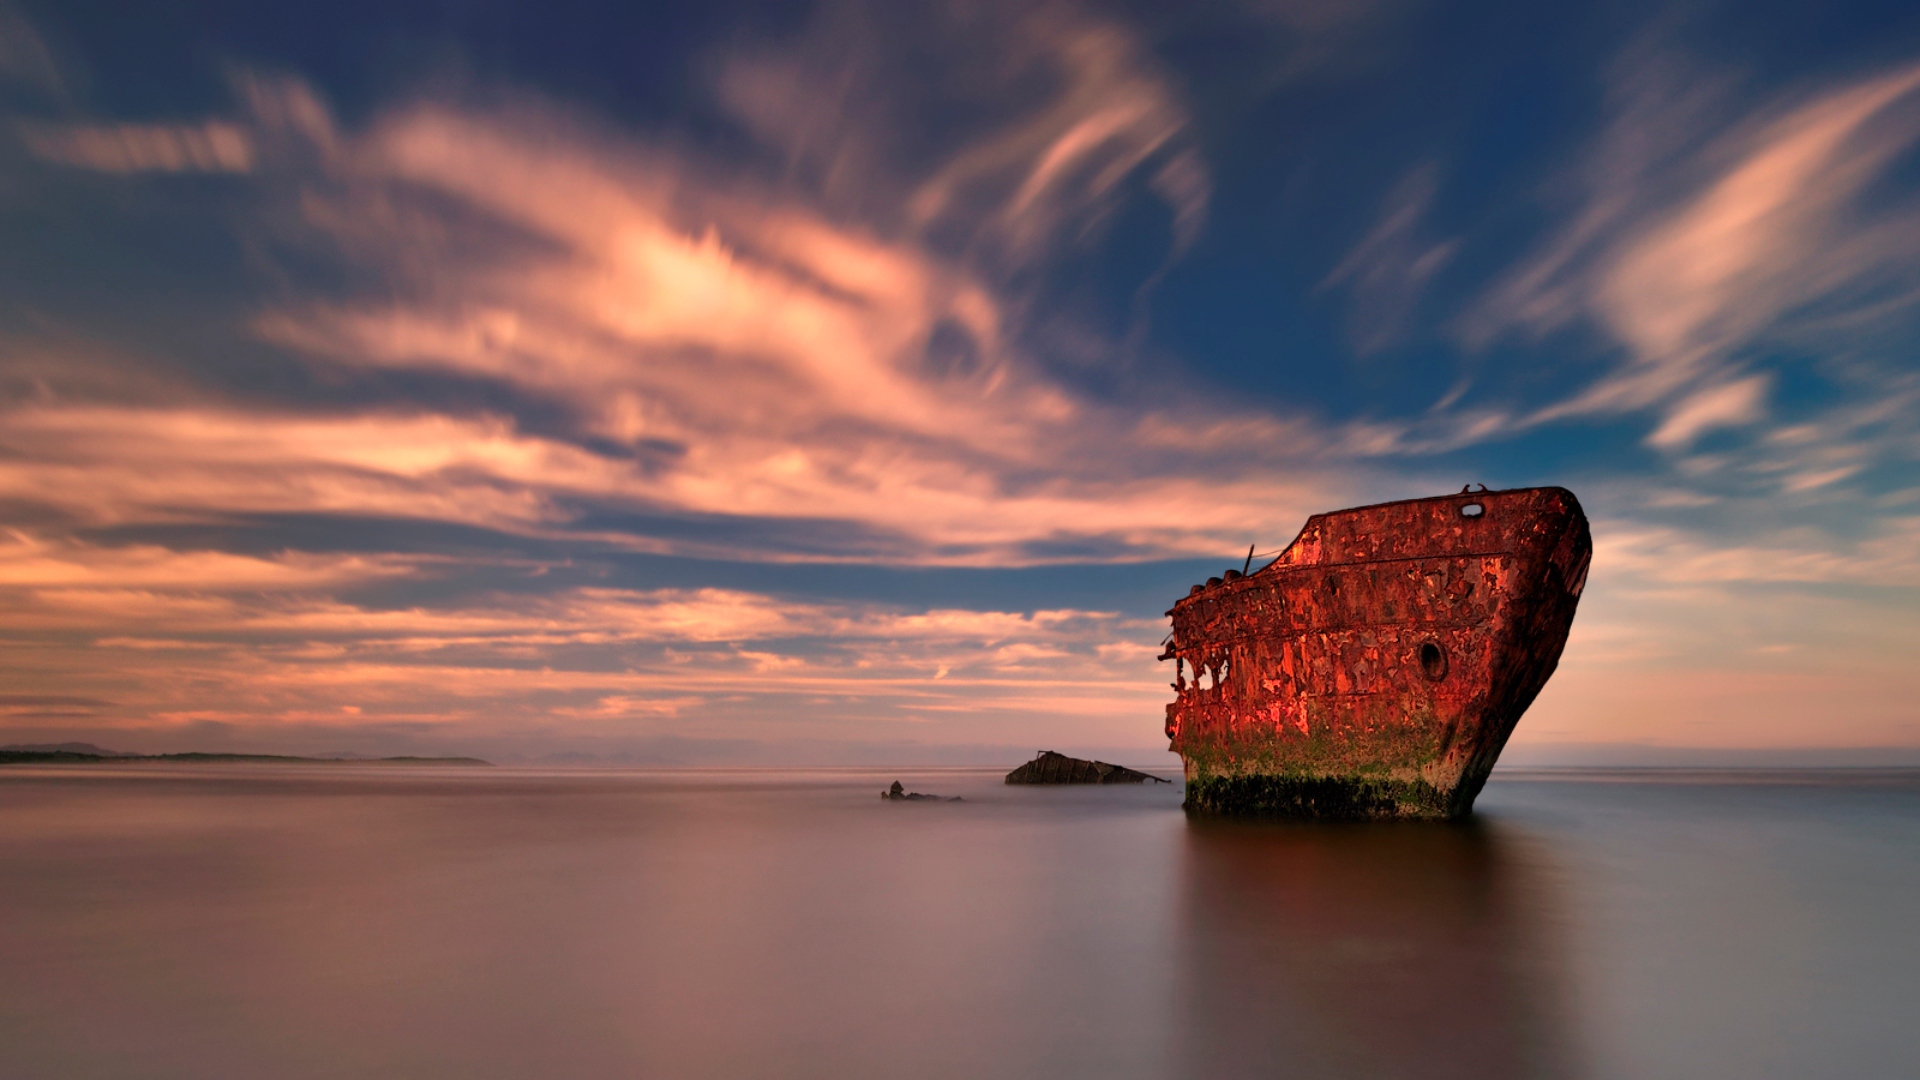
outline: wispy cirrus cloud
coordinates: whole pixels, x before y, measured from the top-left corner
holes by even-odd
[[[1064,88],[1049,107],[955,156],[918,187],[908,205],[912,219],[924,227],[937,227],[942,220],[984,202],[995,208],[987,219],[1013,255],[1028,257],[1068,219],[1102,213],[1125,178],[1161,156],[1150,186],[1173,210],[1176,249],[1189,245],[1204,222],[1210,182],[1195,150],[1171,148],[1189,123],[1166,81],[1157,75],[1135,44],[1118,27],[1057,22],[1046,12],[1030,16],[1037,56],[1010,58],[1022,66],[1041,58],[1059,70]]]
[[[339,417],[198,408],[55,408],[19,408],[0,417],[0,442],[18,453],[0,465],[0,495],[98,526],[218,520],[248,515],[309,514],[459,523],[524,535],[593,541],[631,550],[768,559],[849,559],[969,565],[1009,565],[1228,550],[1244,535],[1279,535],[1297,525],[1304,486],[1253,476],[1201,482],[1184,477],[1046,476],[1009,490],[1003,479],[869,444],[846,449],[773,444],[716,447],[689,464],[597,453],[570,440],[527,435],[503,417],[359,414]],[[594,524],[614,511],[713,515],[740,520],[841,521],[857,528],[832,549],[767,547],[759,531],[730,542],[723,537],[659,534]],[[1142,443],[1172,442],[1165,430],[1148,429]],[[1220,440],[1182,431],[1203,449]],[[1049,544],[1074,545],[1071,554],[1047,554]]]
[[[1596,531],[1595,567],[1649,590],[1704,587],[1786,585],[1858,585],[1902,590],[1920,588],[1920,517],[1893,517],[1880,524],[1870,535],[1839,545],[1831,535],[1810,527],[1780,529],[1737,546],[1715,542],[1701,532],[1620,520],[1600,523]]]
[[[72,125],[22,124],[19,135],[30,151],[43,160],[61,165],[113,173],[156,172],[246,173],[253,166],[254,152],[249,136],[236,124],[215,121],[201,124],[136,124]]]
[[[388,556],[334,555],[286,552],[270,558],[210,550],[182,551],[150,543],[103,547],[78,542],[68,537],[51,537],[9,529],[0,535],[0,588],[23,590],[68,589],[188,589],[200,594],[240,591],[291,591],[369,581],[408,573],[416,564]]]
[[[1350,295],[1349,335],[1356,353],[1364,355],[1380,351],[1399,339],[1424,288],[1452,257],[1459,243],[1455,240],[1436,240],[1422,234],[1438,186],[1440,170],[1431,162],[1409,171],[1388,193],[1380,217],[1372,230],[1355,245],[1318,287],[1322,292],[1339,286]]]
[[[1250,525],[1277,535],[1296,526],[1318,477],[1282,476],[1258,465],[1317,450],[1313,425],[1166,396],[1147,407],[1094,400],[1050,376],[1027,331],[1028,274],[1097,225],[1133,187],[1166,205],[1176,252],[1203,222],[1209,182],[1171,87],[1121,26],[1062,9],[995,15],[1027,30],[1005,68],[1051,89],[929,156],[888,151],[888,168],[846,188],[825,168],[781,178],[631,136],[515,94],[400,101],[348,126],[300,79],[241,73],[231,115],[164,123],[37,126],[17,132],[43,165],[114,173],[238,171],[256,198],[233,229],[336,267],[347,287],[309,288],[298,274],[245,324],[243,342],[322,382],[381,388],[320,403],[154,378],[138,389],[124,377],[161,366],[136,352],[95,349],[78,333],[17,339],[15,374],[32,388],[0,407],[0,497],[48,524],[0,549],[0,585],[21,685],[98,684],[115,705],[95,718],[106,726],[232,724],[256,730],[449,724],[467,733],[562,724],[583,731],[750,737],[790,724],[839,735],[964,713],[969,727],[938,736],[1023,742],[1033,722],[1095,730],[1112,715],[1157,711],[1156,624],[1105,611],[972,609],[803,600],[735,589],[449,585],[431,606],[385,598],[440,576],[487,577],[483,561],[416,555],[228,554],[182,543],[81,538],[197,525],[242,530],[285,517],[454,525],[604,550],[728,558],[1002,566],[1220,551],[1242,545]],[[885,141],[804,94],[765,93],[782,71],[761,52],[726,69],[726,105],[776,147],[810,123],[837,124],[844,143]],[[484,408],[391,391],[402,378],[487,386]],[[494,569],[516,580],[547,569],[519,565]],[[817,114],[765,114],[787,99]],[[677,519],[710,523],[700,531],[649,524]]]
[[[922,6],[910,16],[884,5],[847,0],[823,5],[797,41],[732,54],[721,67],[720,96],[731,112],[789,158],[791,184],[835,208],[855,208],[867,219],[904,229],[937,248],[999,274],[1020,273],[1097,228],[1123,202],[1125,182],[1137,179],[1167,207],[1176,251],[1190,244],[1205,221],[1211,186],[1208,170],[1188,132],[1192,120],[1175,83],[1132,29],[1074,3],[998,3]],[[1009,114],[1007,92],[1022,87],[1025,106]]]
[[[58,95],[65,92],[65,84],[51,51],[34,25],[10,3],[0,4],[0,77],[15,80],[43,91]]]
[[[777,188],[722,173],[714,163],[621,140],[541,106],[470,108],[431,102],[395,107],[361,131],[343,131],[311,90],[297,81],[242,77],[243,118],[216,122],[245,132],[264,185],[289,189],[309,243],[329,243],[383,286],[364,297],[279,303],[253,320],[259,339],[337,370],[428,372],[496,383],[568,421],[534,433],[509,414],[449,415],[428,403],[331,414],[197,400],[160,408],[53,398],[22,403],[0,420],[0,436],[19,452],[0,469],[0,492],[100,523],[299,511],[434,519],[522,531],[550,530],[611,512],[837,522],[869,537],[838,556],[1005,565],[1059,557],[1134,558],[1223,550],[1247,534],[1290,531],[1318,480],[1271,467],[1328,445],[1312,425],[1171,396],[1144,408],[1091,400],[1049,377],[1023,331],[1022,301],[998,269],[982,269],[923,234],[927,216],[908,208],[945,179],[902,190],[893,229],[844,220]],[[990,133],[991,159],[1028,169],[1013,191],[973,207],[983,220],[1046,236],[1070,204],[1090,211],[1119,178],[1145,167],[1171,135],[1116,127],[1091,142],[1070,118],[1115,105],[1107,90],[1121,84],[1179,127],[1152,79],[1123,80],[1124,38],[1108,25],[1045,24],[1069,77],[1060,97],[1015,127],[1042,135]],[[601,536],[637,550],[721,552],[670,536]],[[939,214],[956,214],[972,182],[953,181]],[[934,166],[939,177],[970,172],[950,161]],[[749,556],[758,540],[723,552]]]
[[[1624,348],[1624,361],[1576,394],[1531,416],[1532,423],[1579,415],[1657,409],[1664,415],[1648,442],[1676,451],[1711,429],[1749,424],[1765,416],[1770,378],[1754,352],[1789,341],[1810,324],[1851,317],[1891,324],[1910,317],[1920,284],[1910,269],[1920,249],[1920,205],[1872,191],[1874,183],[1920,142],[1920,67],[1902,67],[1853,81],[1817,87],[1742,113],[1731,105],[1729,84],[1687,69],[1659,51],[1644,47],[1625,56],[1614,74],[1615,119],[1592,151],[1584,177],[1584,203],[1565,228],[1495,288],[1462,325],[1469,343],[1482,344],[1514,328],[1541,335],[1584,320],[1601,328]]]
[[[556,722],[629,737],[696,736],[723,724],[731,738],[824,725],[852,730],[942,713],[987,717],[971,734],[1013,741],[1035,720],[1097,729],[1103,718],[1149,705],[1158,623],[1099,611],[918,608],[787,598],[733,589],[572,587],[554,590],[466,592],[432,606],[397,606],[336,598],[340,589],[435,571],[387,558],[326,558],[293,554],[251,560],[217,552],[93,545],[20,535],[0,547],[0,611],[5,614],[8,684],[25,692],[85,684],[103,692],[82,717],[97,730],[140,732],[159,726],[199,723],[351,729],[368,724],[450,726],[470,738]],[[42,708],[21,723],[48,721]]]

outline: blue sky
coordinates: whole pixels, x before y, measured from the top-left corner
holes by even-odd
[[[1597,557],[1565,661],[1514,740],[1516,761],[1687,760],[1717,754],[1874,761],[1920,755],[1920,422],[1920,15],[1904,5],[1439,5],[1383,1],[1339,4],[554,5],[17,5],[0,7],[0,577],[7,742],[80,737],[122,747],[491,754],[671,762],[997,761],[1044,745],[1155,763],[1167,676],[1153,660],[1170,601],[1247,550],[1281,548],[1310,512],[1484,484],[1570,486],[1594,519]]]

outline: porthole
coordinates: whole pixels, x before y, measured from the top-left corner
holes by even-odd
[[[1462,505],[1459,509],[1460,515],[1467,518],[1478,518],[1484,514],[1485,508],[1483,504],[1475,502]]]
[[[1429,641],[1421,645],[1418,652],[1420,665],[1423,672],[1430,681],[1438,681],[1445,678],[1448,668],[1447,656],[1444,649],[1439,644]]]

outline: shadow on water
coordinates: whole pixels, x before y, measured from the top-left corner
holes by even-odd
[[[1558,930],[1557,884],[1542,851],[1522,833],[1483,820],[1452,824],[1313,825],[1232,823],[1194,819],[1188,823],[1184,855],[1184,964],[1179,1059],[1195,1077],[1473,1077],[1489,1080],[1582,1076],[1568,1015],[1568,977]]]

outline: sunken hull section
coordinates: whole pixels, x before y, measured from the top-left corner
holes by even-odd
[[[1232,571],[1195,589],[1171,609],[1173,632],[1162,660],[1174,660],[1176,700],[1167,707],[1166,733],[1185,763],[1189,812],[1336,818],[1454,818],[1467,815],[1511,732],[1557,666],[1585,580],[1592,544],[1587,520],[1572,492],[1559,488],[1535,488],[1412,500],[1315,515],[1278,559],[1248,576]]]

